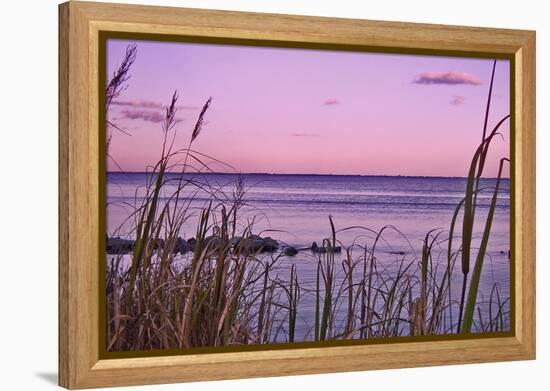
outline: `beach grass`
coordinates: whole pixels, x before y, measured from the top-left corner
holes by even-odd
[[[499,186],[502,173],[504,158],[500,162],[498,176],[489,213],[485,222],[485,227],[481,244],[478,250],[474,269],[469,283],[468,279],[471,263],[471,250],[473,239],[473,230],[476,211],[477,198],[481,191],[480,182],[491,142],[498,133],[500,127],[510,116],[504,116],[487,136],[487,128],[490,109],[496,64],[496,59],[493,63],[492,74],[485,113],[482,141],[474,153],[468,174],[464,202],[459,204],[456,208],[464,207],[462,227],[461,260],[463,279],[460,306],[457,328],[458,333],[467,333],[471,332],[472,323],[477,297],[478,286],[484,261],[499,190]],[[469,290],[468,297],[466,302],[466,291],[469,284]],[[450,239],[454,235],[451,229]],[[454,218],[452,224],[452,230],[454,225]]]

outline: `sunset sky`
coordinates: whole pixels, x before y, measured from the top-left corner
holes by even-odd
[[[124,171],[143,171],[157,160],[161,151],[163,106],[167,106],[175,89],[180,95],[176,147],[186,147],[202,105],[209,97],[213,99],[202,131],[193,148],[233,166],[236,172],[439,176],[466,176],[471,157],[481,138],[485,108],[493,60],[409,55],[384,54],[142,41],[137,41],[137,58],[131,69],[128,87],[111,106],[108,118],[132,136],[114,131],[109,152]],[[489,123],[491,128],[509,112],[509,61],[498,60]],[[485,176],[496,176],[499,157],[509,157],[509,125],[507,121],[501,129],[503,136],[493,142]],[[111,76],[123,57],[128,41],[109,39],[107,45],[107,77]],[[107,170],[118,171],[118,167],[109,161]],[[229,171],[221,166],[214,166],[215,171]]]

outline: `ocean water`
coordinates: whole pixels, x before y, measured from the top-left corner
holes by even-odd
[[[391,270],[395,270],[403,256],[412,259],[421,255],[423,239],[428,232],[440,233],[441,249],[445,249],[452,217],[458,203],[463,197],[466,185],[466,178],[371,176],[237,174],[188,174],[185,179],[194,179],[206,191],[190,186],[182,191],[183,198],[192,199],[191,208],[197,213],[212,197],[222,200],[230,200],[239,177],[243,182],[246,192],[246,205],[242,207],[241,219],[242,227],[254,220],[254,232],[266,236],[271,236],[280,242],[300,248],[310,247],[313,240],[321,245],[323,239],[332,236],[328,216],[332,216],[337,232],[337,237],[346,247],[353,243],[372,246],[374,233],[387,226],[382,240],[377,246],[377,258]],[[510,261],[508,255],[510,244],[510,206],[509,179],[503,179],[499,196],[480,285],[480,302],[488,298],[494,285],[498,285],[500,295],[505,298],[509,296],[510,278]],[[141,202],[148,175],[143,173],[112,173],[107,174],[107,232],[109,236],[132,237],[131,224],[127,220],[133,206]],[[302,251],[296,256],[282,258],[280,274],[290,273],[290,265],[295,264],[303,287],[314,284],[317,264],[311,251]],[[484,227],[483,223],[491,201],[492,190],[479,194],[473,245],[474,254]],[[297,333],[307,338],[306,325],[313,312],[313,301],[304,299],[299,308],[303,325],[298,319]],[[194,236],[196,217],[191,217],[180,236],[187,238]],[[481,187],[494,188],[496,179],[482,179]],[[453,284],[458,289],[461,277],[457,266]],[[175,188],[174,184],[168,186],[165,197]],[[456,225],[460,233],[461,221],[460,216]],[[459,293],[453,288],[453,296],[458,297]],[[341,265],[340,255],[334,261]]]

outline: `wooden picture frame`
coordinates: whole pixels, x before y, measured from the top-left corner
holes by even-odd
[[[70,1],[59,6],[59,384],[70,389],[302,374],[531,359],[535,359],[535,32],[531,31],[281,15]],[[99,349],[100,306],[98,300],[101,285],[98,258],[102,256],[99,231],[99,177],[100,168],[98,77],[99,73],[99,40],[101,31],[163,34],[213,39],[258,40],[276,45],[280,44],[355,47],[365,50],[385,48],[406,53],[432,53],[436,51],[459,55],[503,56],[513,61],[514,107],[511,118],[515,131],[515,142],[512,146],[515,157],[514,174],[515,202],[513,208],[513,246],[515,296],[512,305],[515,316],[514,328],[508,337],[457,339],[283,349],[128,358],[102,358]]]

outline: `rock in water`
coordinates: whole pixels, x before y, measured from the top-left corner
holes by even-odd
[[[204,239],[204,244],[205,248],[207,246],[211,249],[219,252],[221,244],[221,240],[219,236],[213,235],[214,236],[209,236]]]
[[[127,254],[133,251],[134,241],[130,240],[122,239],[119,237],[115,237],[111,238],[106,238],[106,250],[107,254],[120,255]]]
[[[244,239],[240,236],[236,236],[230,239],[230,244],[233,248],[237,248],[239,245],[239,243]]]
[[[316,242],[314,241],[311,246],[311,251],[316,252],[320,252],[320,249]]]
[[[341,246],[332,247],[328,246],[329,247],[322,246],[324,247],[319,247],[316,242],[313,242],[311,246],[311,250],[315,253],[340,253],[341,251]]]
[[[266,237],[262,239],[262,246],[261,250],[267,252],[273,252],[277,250],[279,246],[277,241],[273,239],[270,237]]]
[[[396,255],[404,255],[407,253],[404,251],[389,251],[389,254]]]
[[[182,238],[178,237],[174,246],[173,252],[176,253],[184,254],[190,251],[193,251],[193,248],[190,243]]]
[[[165,245],[165,241],[163,239],[157,238],[159,239],[151,239],[151,241],[153,249],[158,250],[163,249]]]
[[[289,246],[285,248],[283,253],[284,253],[285,256],[295,256],[298,252],[298,251],[295,247]]]
[[[247,237],[249,238],[240,239],[235,247],[236,250],[244,254],[250,254],[258,252],[261,248],[263,243],[262,240],[258,240],[251,237]]]

